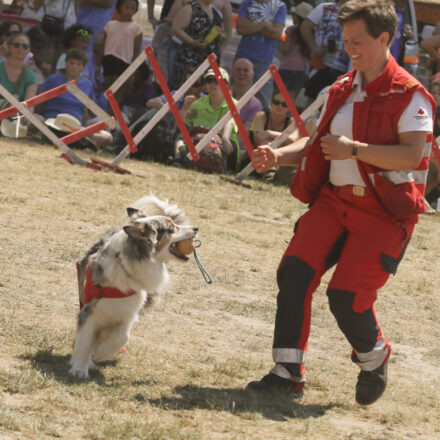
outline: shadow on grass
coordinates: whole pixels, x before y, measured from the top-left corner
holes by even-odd
[[[58,382],[69,384],[91,381],[101,385],[105,385],[105,379],[103,375],[99,370],[95,369],[89,371],[89,377],[86,379],[82,379],[69,375],[68,371],[70,367],[69,363],[70,355],[61,355],[53,353],[52,350],[40,350],[34,355],[24,355],[22,358],[30,361],[33,368],[39,371],[45,375],[53,377]],[[97,363],[98,367],[111,366],[115,366],[118,361],[115,360]]]
[[[190,410],[194,408],[205,409],[217,411],[226,411],[234,414],[251,413],[261,413],[265,418],[277,421],[285,421],[289,418],[297,418],[304,419],[321,417],[329,410],[333,408],[343,406],[338,403],[331,403],[324,405],[307,405],[295,400],[294,396],[286,394],[280,395],[261,394],[243,389],[235,388],[227,388],[219,389],[208,387],[201,387],[193,385],[177,386],[173,391],[181,397],[170,397],[164,396],[159,399],[150,399],[146,398],[141,394],[137,394],[135,398],[141,403],[146,402],[153,406],[168,410]]]

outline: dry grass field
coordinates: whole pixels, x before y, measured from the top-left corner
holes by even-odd
[[[350,350],[328,309],[324,286],[331,274],[327,274],[315,295],[308,364],[308,382],[305,396],[297,401],[281,396],[259,396],[243,390],[249,380],[261,377],[271,366],[271,346],[276,296],[275,271],[296,220],[306,208],[289,195],[288,189],[250,180],[252,189],[235,186],[216,176],[150,163],[127,160],[122,164],[134,173],[122,176],[109,171],[95,171],[66,163],[52,147],[1,139],[0,144],[0,439],[60,439],[123,440],[238,439],[423,440],[440,439],[440,287],[439,258],[440,217],[423,215],[397,275],[385,286],[376,305],[383,329],[393,345],[388,387],[382,399],[370,407],[361,407],[354,402],[354,388],[358,370],[349,360]],[[72,349],[78,305],[75,262],[93,240],[111,225],[121,225],[126,205],[149,192],[178,203],[198,228],[202,244],[198,255],[214,279],[213,285],[206,285],[192,257],[188,263],[168,266],[173,281],[160,304],[143,316],[134,329],[127,353],[100,365],[86,381],[68,376],[68,360]]]

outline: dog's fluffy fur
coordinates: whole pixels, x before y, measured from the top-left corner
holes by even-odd
[[[182,240],[196,237],[197,228],[189,225],[184,213],[177,205],[172,205],[154,196],[146,196],[132,204],[127,210],[128,218],[127,225],[122,228],[111,228],[94,243],[79,263],[78,280],[80,301],[84,303],[84,281],[86,268],[90,264],[93,272],[92,280],[95,285],[117,288],[123,292],[136,291],[134,295],[121,298],[95,298],[83,307],[79,314],[74,349],[70,362],[71,367],[69,373],[83,378],[88,376],[89,369],[94,367],[94,361],[106,360],[113,355],[128,342],[132,326],[138,319],[139,313],[144,305],[164,290],[169,278],[165,263],[171,260],[183,262],[189,259],[177,251],[175,244]]]

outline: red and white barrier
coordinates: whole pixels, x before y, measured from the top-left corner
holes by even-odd
[[[60,149],[64,154],[61,156],[70,162],[95,169],[100,169],[95,164],[87,162],[79,157],[60,139],[39,119],[27,108],[26,101],[22,103],[15,98],[11,93],[0,84],[0,94],[4,97],[11,103],[15,110],[12,114],[16,113],[17,111],[21,113],[36,127],[48,138],[53,142],[54,146]],[[45,95],[43,102],[48,99],[55,96],[48,91]],[[60,94],[65,92],[59,93],[62,88],[56,88],[54,93]],[[37,99],[32,102],[38,101]]]
[[[141,130],[134,136],[134,141],[137,146],[142,140],[170,110],[170,105],[167,101]],[[202,76],[209,66],[208,60],[205,60],[193,73],[177,91],[172,95],[175,102],[179,101],[198,79]],[[130,153],[128,145],[119,154],[112,163],[115,165],[119,165]]]

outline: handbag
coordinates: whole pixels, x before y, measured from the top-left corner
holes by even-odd
[[[44,5],[44,15],[41,21],[41,27],[46,34],[51,37],[59,37],[63,34],[64,30],[64,21],[68,11],[71,1],[72,0],[68,0],[67,7],[63,4],[63,8],[65,11],[64,16],[61,18],[48,14],[46,14],[46,6]]]

